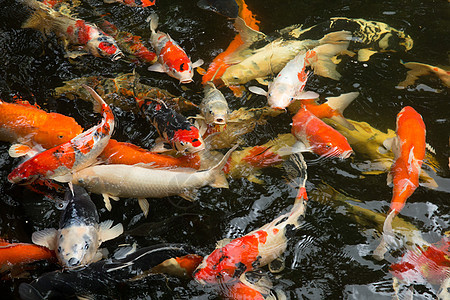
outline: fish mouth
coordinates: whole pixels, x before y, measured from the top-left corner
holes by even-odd
[[[185,84],[193,82],[193,80],[191,79],[180,79],[180,84]]]
[[[345,159],[349,157],[350,157],[350,155],[354,152],[351,150],[346,150],[348,151],[344,151],[340,156],[341,159]]]
[[[124,54],[121,52],[117,52],[119,53],[114,54],[111,58],[112,61],[116,61],[124,57]]]

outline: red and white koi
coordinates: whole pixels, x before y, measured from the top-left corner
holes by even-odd
[[[8,175],[8,179],[11,183],[28,184],[39,178],[53,179],[58,181],[67,182],[71,180],[71,172],[82,169],[90,165],[96,161],[97,157],[108,143],[114,127],[114,115],[109,107],[97,93],[88,86],[84,86],[102,109],[103,119],[100,124],[80,134],[68,142],[42,152],[34,156],[17,167]]]
[[[284,109],[290,104],[293,99],[305,99],[318,98],[318,94],[310,91],[306,92],[303,91],[310,73],[306,68],[311,65],[313,60],[317,60],[317,53],[313,50],[301,52],[288,62],[275,78],[273,82],[269,84],[268,91],[267,92],[260,88],[255,86],[250,86],[248,90],[254,93],[267,96],[269,106],[275,109]]]
[[[117,45],[116,41],[93,24],[88,23],[81,19],[77,19],[63,14],[55,10],[36,0],[24,0],[24,3],[35,10],[34,14],[21,26],[24,28],[33,28],[39,30],[44,33],[53,32],[63,40],[65,47],[69,44],[76,46],[80,46],[86,51],[97,57],[107,57],[114,61],[123,57],[123,54]],[[86,53],[79,53],[73,52],[66,55],[70,57],[76,57]]]
[[[349,157],[353,152],[353,151],[346,138],[341,134],[318,118],[304,107],[301,107],[293,118],[292,130],[291,131],[298,141],[294,147],[294,152],[303,151],[311,151],[321,156],[330,157],[338,157],[344,159]]]
[[[203,60],[200,59],[193,63],[191,61],[184,50],[167,34],[159,31],[155,32],[158,25],[158,16],[153,13],[150,17],[150,22],[151,36],[150,41],[158,56],[158,61],[147,69],[151,71],[161,72],[166,73],[170,76],[177,79],[182,83],[189,83],[193,81],[192,78],[194,74],[193,69],[203,64]]]
[[[241,237],[235,239],[219,247],[206,257],[194,272],[194,279],[198,282],[204,284],[228,283],[238,278],[244,273],[269,264],[280,256],[286,249],[288,240],[293,231],[299,227],[306,208],[306,204],[307,198],[305,186],[306,180],[306,171],[298,193],[292,211],[280,216],[268,224]],[[302,172],[306,170],[306,164],[300,154],[301,165],[299,165]]]

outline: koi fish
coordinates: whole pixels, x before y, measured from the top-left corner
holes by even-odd
[[[90,264],[101,259],[103,255],[99,247],[101,243],[115,238],[123,233],[123,227],[120,223],[112,227],[113,221],[111,220],[105,221],[99,224],[99,218],[96,207],[90,198],[85,189],[79,186],[73,186],[73,189],[66,192],[65,198],[67,205],[63,213],[62,213],[58,230],[51,228],[32,233],[32,240],[35,244],[46,247],[51,250],[56,251],[56,255],[60,264],[67,268],[73,268]]]
[[[404,88],[408,86],[413,85],[420,76],[432,74],[436,75],[442,82],[446,87],[450,87],[450,72],[448,69],[448,67],[445,69],[430,65],[416,62],[409,62],[405,63],[401,62],[406,68],[411,69],[407,73],[406,79],[398,84],[396,88]]]
[[[185,52],[169,35],[156,30],[158,23],[158,16],[153,13],[150,17],[150,24],[151,36],[150,41],[152,46],[156,51],[158,61],[147,69],[153,71],[166,73],[170,76],[180,81],[180,83],[188,83],[192,82],[193,73],[193,69],[202,65],[204,61],[200,59],[193,63],[191,61]]]
[[[105,3],[114,3],[118,2],[131,7],[147,7],[155,5],[156,0],[104,0]]]
[[[346,138],[330,126],[326,124],[302,106],[293,118],[292,130],[291,131],[298,141],[294,147],[294,151],[311,151],[321,156],[328,157],[338,157],[342,159],[348,158],[353,152]]]
[[[197,6],[201,8],[206,10],[210,10],[219,14],[225,16],[229,18],[234,18],[238,17],[239,11],[239,7],[235,0],[200,0],[197,2]]]
[[[256,79],[260,81],[270,75],[279,73],[289,61],[293,59],[298,53],[318,46],[327,44],[322,50],[315,67],[315,74],[337,80],[339,80],[341,75],[336,70],[336,66],[331,60],[332,57],[346,50],[349,44],[351,37],[351,33],[347,31],[340,31],[327,34],[321,40],[285,40],[281,38],[275,40],[263,47],[255,50],[243,50],[229,57],[229,63],[233,65],[226,69],[221,78],[222,82],[227,86],[244,84],[253,79]],[[244,43],[244,45],[252,44],[256,40],[261,40],[262,33],[254,31],[247,27],[241,25],[237,22],[238,27],[244,37],[250,41]]]
[[[151,271],[153,273],[161,273],[176,276],[182,278],[192,278],[192,274],[194,271],[202,261],[203,257],[199,255],[195,254],[189,254],[179,257],[171,258],[152,268]]]
[[[22,264],[26,264],[41,260],[49,260],[55,257],[55,252],[48,249],[48,248],[32,244],[24,243],[10,243],[0,239],[0,273],[2,273],[13,266]]]
[[[303,91],[310,73],[306,70],[307,66],[312,65],[313,60],[317,58],[317,53],[313,50],[309,50],[305,52],[301,52],[285,65],[285,66],[275,78],[273,82],[270,84],[267,92],[260,88],[255,86],[250,86],[248,90],[254,93],[267,96],[269,106],[275,109],[284,109],[289,106],[289,105],[293,99],[305,99],[316,98],[320,95],[314,92],[305,92]]]
[[[85,87],[91,94],[93,98],[101,108],[101,112],[104,118],[100,124],[78,135],[68,142],[39,153],[21,164],[17,167],[8,175],[8,179],[11,183],[22,184],[29,184],[38,178],[52,179],[63,182],[69,182],[71,177],[71,172],[87,167],[96,161],[97,157],[108,143],[114,127],[114,116],[110,108],[96,92],[86,85]],[[95,110],[99,108],[94,105]]]
[[[253,272],[247,272],[240,276],[240,280],[235,280],[229,283],[220,285],[219,289],[220,294],[224,299],[237,300],[253,299],[254,300],[269,300],[286,299],[286,295],[282,291],[278,290],[274,291],[272,288],[272,284],[266,276],[258,274],[253,274],[252,282],[247,279],[249,273]]]
[[[0,134],[0,140],[16,144],[11,148],[10,153],[14,157],[22,156],[26,154],[33,148],[39,145],[46,149],[52,148],[69,141],[82,132],[82,128],[73,118],[57,113],[49,113],[37,107],[24,102],[20,103],[7,103],[0,100]]]
[[[116,41],[120,48],[127,53],[128,53],[135,57],[140,62],[152,64],[156,62],[157,58],[156,53],[148,49],[142,42],[140,37],[124,31],[119,31],[115,25],[105,20],[98,25],[105,33],[113,37]]]
[[[99,157],[108,164],[121,164],[132,165],[141,163],[146,164],[152,164],[153,167],[158,168],[172,168],[183,167],[196,169],[200,169],[200,156],[196,153],[175,157],[149,151],[130,143],[119,142],[111,138],[107,145]]]
[[[228,116],[230,112],[227,101],[222,93],[215,87],[214,83],[210,81],[205,85],[204,90],[204,97],[199,107],[203,116],[205,120],[208,125],[225,125],[228,120]]]
[[[194,272],[194,279],[201,284],[207,284],[228,283],[240,277],[244,273],[269,264],[278,258],[286,249],[289,237],[300,225],[301,220],[305,212],[307,199],[305,186],[306,180],[306,164],[300,154],[297,154],[301,162],[297,163],[303,175],[303,180],[291,211],[278,217],[271,222],[243,236],[222,244],[219,242],[217,248],[210,254],[203,259],[203,261]]]
[[[107,209],[111,211],[111,204],[109,198],[119,201],[119,197],[134,198],[138,198],[139,204],[145,216],[147,216],[149,207],[148,201],[144,198],[161,198],[170,196],[179,195],[188,200],[192,201],[194,197],[195,189],[208,185],[219,188],[227,188],[228,184],[222,172],[224,166],[232,152],[238,146],[235,146],[227,152],[220,162],[210,169],[201,171],[172,169],[168,170],[162,169],[153,169],[152,166],[138,165],[97,165],[86,168],[75,173],[71,183],[81,185],[91,192],[102,195]]]
[[[170,108],[163,101],[155,101],[148,99],[140,99],[136,98],[138,105],[145,116],[156,128],[163,142],[159,142],[153,150],[157,152],[167,151],[164,142],[169,144],[174,149],[181,153],[194,153],[205,149],[205,145],[197,127],[194,126],[186,117]]]
[[[39,30],[45,34],[49,32],[54,32],[59,38],[63,40],[65,47],[69,44],[82,47],[86,52],[72,52],[66,53],[68,57],[74,58],[87,52],[97,57],[107,57],[114,61],[123,57],[123,53],[119,48],[115,40],[94,25],[86,22],[83,20],[70,17],[52,9],[39,1],[33,0],[22,0],[25,4],[35,10],[34,14],[21,26],[24,28],[32,28]]]
[[[121,296],[114,294],[115,290],[113,287],[119,284],[123,285],[137,276],[143,275],[166,260],[177,257],[182,257],[194,253],[191,249],[184,245],[170,244],[160,244],[139,249],[129,254],[122,258],[113,258],[92,263],[84,268],[60,270],[44,274],[30,283],[22,283],[18,288],[21,299],[37,300],[47,298],[52,299],[89,298],[94,299],[97,295],[101,298],[116,298]]]
[[[426,149],[426,132],[425,125],[421,116],[411,106],[406,106],[398,113],[396,123],[396,136],[391,140],[385,141],[386,148],[392,148],[395,158],[395,160],[391,167],[387,180],[389,184],[393,182],[393,194],[390,206],[390,210],[383,227],[383,237],[381,242],[376,251],[381,254],[388,244],[393,244],[395,238],[392,229],[392,220],[403,208],[407,199],[410,197],[419,185],[419,177]]]

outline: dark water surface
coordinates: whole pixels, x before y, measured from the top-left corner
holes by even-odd
[[[338,16],[367,19],[384,22],[410,35],[414,41],[414,47],[406,53],[377,53],[366,63],[347,57],[337,68],[344,77],[339,82],[317,76],[308,81],[307,88],[327,96],[336,96],[344,92],[359,91],[361,95],[346,109],[345,116],[353,120],[367,122],[379,130],[395,129],[396,114],[406,105],[413,106],[423,117],[427,130],[427,142],[435,148],[439,166],[436,171],[426,169],[439,185],[434,191],[420,186],[409,199],[400,215],[421,230],[424,238],[431,243],[438,242],[449,228],[450,173],[448,168],[450,120],[450,100],[447,88],[435,77],[423,77],[413,86],[401,90],[394,87],[405,78],[407,69],[400,64],[400,60],[407,62],[414,61],[435,65],[449,65],[450,27],[449,3],[445,1],[264,1],[249,0],[247,4],[261,22],[260,30],[268,34],[290,25],[303,23],[305,28]],[[119,244],[137,242],[140,248],[165,242],[190,244],[204,254],[210,253],[219,239],[238,237],[265,224],[290,209],[297,191],[286,183],[283,171],[277,168],[263,169],[264,186],[243,179],[229,179],[229,190],[202,188],[196,203],[183,209],[172,205],[165,199],[150,199],[150,214],[144,219],[135,199],[124,199],[114,204],[111,213],[105,209],[100,195],[92,195],[102,220],[111,219],[124,225],[125,234],[104,244],[112,253]],[[291,241],[285,254],[286,269],[278,274],[269,274],[275,289],[283,289],[289,299],[389,299],[393,296],[392,277],[388,266],[398,260],[399,254],[380,262],[371,257],[379,241],[372,227],[357,222],[338,202],[331,206],[313,198],[308,203],[305,223]],[[112,62],[106,59],[84,56],[72,62],[65,58],[63,48],[54,36],[44,39],[38,31],[19,28],[26,15],[19,2],[0,0],[0,97],[9,102],[14,94],[19,94],[47,110],[72,116],[86,129],[99,120],[88,103],[80,100],[54,99],[51,94],[63,81],[83,76],[99,75],[112,77],[121,72],[131,72],[136,65],[124,61]],[[157,6],[150,8],[132,8],[119,4],[105,4],[99,0],[86,0],[76,11],[79,17],[93,23],[104,13],[117,27],[148,39],[150,35],[145,19],[154,11],[159,15],[161,31],[169,33],[186,51],[193,61],[202,58],[207,66],[217,54],[226,48],[234,36],[233,22],[215,13],[198,8],[195,1],[171,1],[157,0]],[[20,186],[12,187],[5,178],[18,161],[7,157],[8,143],[0,143],[0,236],[14,242],[31,242],[31,232],[50,227],[57,228],[60,213],[51,201]],[[317,191],[324,182],[353,198],[361,200],[360,206],[376,212],[386,213],[390,203],[392,188],[386,185],[386,174],[360,177],[360,170],[355,166],[358,156],[346,160],[328,159],[308,166],[308,193]],[[215,299],[217,294],[191,281],[156,275],[113,290],[115,297],[125,299]],[[144,119],[115,107],[114,112],[119,122],[113,138],[143,146],[151,146],[157,135]],[[147,66],[136,67],[142,82],[183,96],[198,104],[202,97],[199,73],[195,75],[195,82],[187,85],[187,91],[166,75],[147,71]],[[246,136],[247,146],[261,144],[281,133],[290,132],[290,118],[282,116],[271,120]],[[265,105],[263,97],[237,98],[227,89],[223,88],[232,110],[243,106],[258,107]],[[18,297],[17,286],[32,279],[15,279],[0,282],[0,291],[9,298]],[[434,299],[439,286],[415,285],[417,299]],[[55,266],[39,263],[37,269],[29,271],[33,279],[48,271],[54,270]],[[307,153],[306,158],[310,163],[316,156]],[[140,234],[129,232],[140,227]],[[179,202],[179,197],[173,197],[171,202]]]

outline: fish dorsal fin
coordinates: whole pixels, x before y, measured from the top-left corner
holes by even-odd
[[[138,203],[140,207],[143,212],[144,216],[147,217],[149,210],[149,206],[150,208],[149,201],[148,203],[147,199],[143,198],[139,198],[138,201]]]
[[[32,241],[34,244],[46,247],[51,250],[56,250],[57,246],[57,242],[58,230],[53,228],[48,228],[43,230],[35,232],[32,235]]]
[[[123,233],[123,227],[121,223],[118,224],[113,227],[111,227],[113,223],[113,221],[111,220],[107,220],[99,224],[99,237],[100,243],[113,239],[117,237]]]

